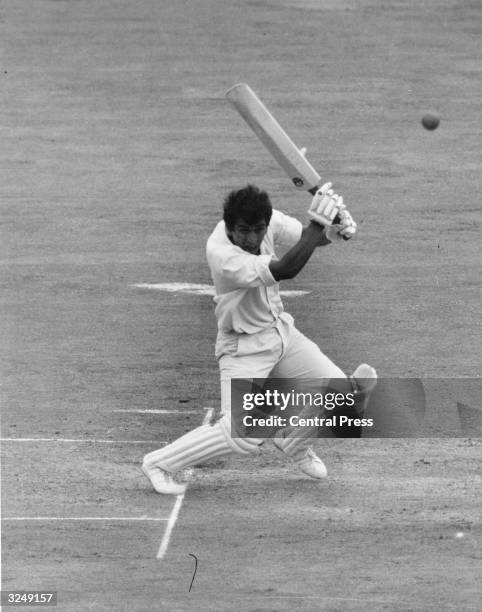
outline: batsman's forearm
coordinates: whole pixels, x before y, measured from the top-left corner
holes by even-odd
[[[294,278],[306,264],[313,253],[318,246],[324,246],[331,243],[323,235],[323,228],[317,224],[311,222],[307,227],[303,229],[302,235],[298,243],[291,248],[280,260],[272,261],[269,267],[273,276],[277,281],[287,279]]]

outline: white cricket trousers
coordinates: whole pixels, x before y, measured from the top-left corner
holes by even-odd
[[[209,459],[235,452],[247,455],[257,450],[263,439],[233,437],[231,430],[231,378],[264,379],[271,377],[290,379],[296,389],[296,378],[309,379],[346,379],[344,373],[325,356],[316,344],[307,338],[293,326],[291,317],[287,315],[278,321],[277,326],[255,334],[247,335],[232,334],[223,339],[219,358],[221,385],[221,404],[222,418],[212,425],[205,424],[187,433],[165,447],[150,453],[144,457],[144,464],[150,468],[154,466],[171,473],[178,471]],[[311,431],[308,427],[307,434],[302,437],[293,433],[283,432],[282,438],[275,443],[284,453],[296,461],[303,456],[309,443]]]
[[[230,422],[231,410],[231,378],[250,378],[321,379],[346,379],[344,372],[329,359],[316,344],[299,331],[290,321],[280,319],[277,326],[252,335],[238,335],[229,343],[225,343],[227,352],[221,355],[219,360],[221,391],[221,411],[226,419]],[[296,381],[293,380],[293,388],[296,389]]]

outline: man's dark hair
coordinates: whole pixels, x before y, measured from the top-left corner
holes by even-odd
[[[240,219],[249,225],[254,225],[264,220],[268,226],[272,215],[272,206],[268,194],[257,187],[253,185],[248,185],[241,189],[230,192],[223,202],[223,218],[228,230],[233,230],[236,223]]]

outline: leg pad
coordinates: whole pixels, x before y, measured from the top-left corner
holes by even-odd
[[[144,465],[151,467],[157,467],[168,472],[173,473],[207,460],[234,452],[241,454],[248,454],[258,448],[262,440],[240,439],[231,439],[226,423],[223,418],[212,426],[207,424],[194,429],[165,447],[147,454],[144,458]]]

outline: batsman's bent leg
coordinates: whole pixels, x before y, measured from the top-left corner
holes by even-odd
[[[349,378],[352,388],[354,403],[350,408],[344,407],[340,409],[333,409],[332,415],[339,417],[344,416],[350,419],[359,419],[363,417],[367,406],[370,395],[377,383],[377,374],[375,369],[367,364],[360,364]],[[331,427],[332,432],[338,437],[347,437],[360,438],[363,430],[362,426],[347,424],[338,424]]]
[[[360,394],[364,394],[364,399],[367,399],[375,387],[377,383],[377,374],[375,369],[367,364],[360,364],[356,369],[351,376],[351,379],[355,382],[357,389]]]
[[[307,444],[307,440],[317,437],[317,428],[310,428],[302,435],[294,428],[280,432],[280,436],[273,439],[274,445],[292,459],[304,473],[311,477],[320,479],[326,477],[327,469],[322,461]],[[364,414],[370,394],[377,384],[377,375],[374,368],[366,364],[360,364],[348,379],[336,379],[336,387],[337,391],[353,392],[355,404],[351,407],[349,416],[359,418]],[[343,426],[332,426],[331,430],[336,437],[361,437],[361,427],[349,427]],[[346,415],[346,409],[339,412]],[[333,410],[333,414],[337,414],[338,410]]]
[[[231,438],[229,423],[224,417],[213,425],[208,424],[202,425],[179,438],[169,445],[145,455],[142,468],[143,472],[149,479],[153,487],[158,493],[171,494],[179,494],[185,491],[186,485],[174,481],[174,474],[179,471],[210,459],[235,452],[239,454],[248,454],[254,452],[263,441],[262,439],[239,438]]]
[[[289,434],[286,438],[282,436],[273,438],[273,442],[274,446],[283,452],[287,456],[293,460],[301,471],[312,478],[321,479],[327,477],[327,469],[324,463],[316,454],[311,447],[307,447],[307,438],[303,437],[290,437]],[[311,437],[317,437],[315,431]]]

